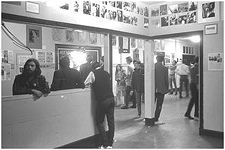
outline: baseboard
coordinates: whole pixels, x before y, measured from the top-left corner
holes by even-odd
[[[206,135],[207,136],[211,136],[221,138],[225,137],[224,136],[224,132],[215,131],[211,130],[203,129],[198,130],[200,131],[199,134],[203,136]]]
[[[154,118],[145,118],[145,125],[148,126],[154,126],[155,125],[155,121]]]
[[[91,148],[97,148],[99,145],[99,134],[97,135],[93,135],[95,136],[88,137],[84,139],[79,140],[65,145],[58,147],[57,148],[57,149],[61,149],[61,148],[65,149],[66,147],[66,149],[81,148],[86,148],[84,149]]]

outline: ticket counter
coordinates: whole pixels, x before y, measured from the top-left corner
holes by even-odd
[[[93,98],[92,93],[90,88],[86,88],[84,89],[76,89],[57,91],[51,92],[48,96],[35,100],[32,95],[22,95],[2,97],[2,148],[55,148],[96,135],[97,131],[94,120],[95,114],[95,102]]]

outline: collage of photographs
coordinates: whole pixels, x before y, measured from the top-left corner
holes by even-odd
[[[185,24],[196,23],[197,21],[197,1],[192,1],[190,2],[183,2],[179,4],[166,4],[150,8],[151,10],[151,16],[149,17],[153,18],[151,22],[151,25],[155,26],[159,26],[160,22],[161,22],[160,28],[161,27],[176,25]],[[157,21],[158,19],[158,23]]]
[[[149,22],[149,9],[148,7],[143,5],[139,5],[138,6],[136,2],[114,1],[85,1],[80,0],[76,1],[73,1],[73,4],[72,4],[65,2],[66,3],[60,5],[59,8],[67,10],[72,10],[75,12],[81,13],[97,17],[99,17],[115,21],[121,22],[132,25],[137,26],[139,21],[143,20],[141,24],[144,24],[144,28],[148,28]],[[71,5],[72,7],[69,6]]]

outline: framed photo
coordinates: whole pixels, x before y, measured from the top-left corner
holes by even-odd
[[[214,24],[210,25],[205,25],[205,32],[206,36],[208,34],[217,34],[218,30],[217,24]]]
[[[201,3],[199,0],[198,5],[198,23],[212,22],[219,21],[219,13],[220,9],[219,6],[219,2],[205,2],[201,1]]]
[[[29,48],[42,49],[42,28],[37,26],[33,26],[27,25],[26,28],[26,41],[27,45]]]
[[[40,7],[39,3],[30,2],[26,2],[25,8],[27,12],[29,12],[39,14],[40,12]]]

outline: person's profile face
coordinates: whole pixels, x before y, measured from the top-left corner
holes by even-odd
[[[27,70],[29,74],[33,73],[34,72],[36,68],[36,64],[32,61],[28,63],[26,67]]]

